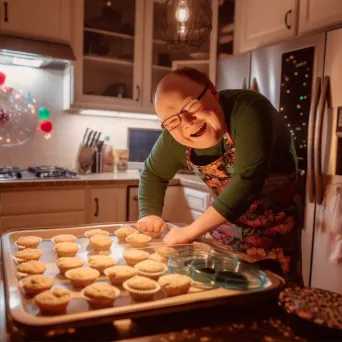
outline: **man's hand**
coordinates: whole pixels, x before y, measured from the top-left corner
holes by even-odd
[[[164,220],[160,217],[155,215],[150,215],[144,217],[137,221],[136,228],[140,231],[144,232],[148,235],[152,235],[156,237],[158,236],[166,229],[167,225]]]
[[[191,242],[197,237],[192,226],[188,226],[179,228],[171,228],[168,234],[164,237],[163,242],[168,245],[186,244]]]

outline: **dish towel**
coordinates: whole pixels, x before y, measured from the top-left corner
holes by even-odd
[[[342,183],[337,183],[329,186],[326,190],[324,197],[323,205],[321,207],[321,212],[319,216],[318,225],[318,229],[323,231],[330,235],[331,239],[331,245],[329,261],[333,263],[337,263],[342,262]]]

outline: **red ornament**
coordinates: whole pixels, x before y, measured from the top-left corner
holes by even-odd
[[[1,123],[5,123],[5,122],[9,121],[9,114],[2,109],[4,108],[0,108],[0,121]]]
[[[6,79],[6,75],[2,72],[0,72],[0,86],[4,84]]]
[[[51,132],[53,127],[51,122],[49,121],[41,121],[40,124],[40,129],[45,133],[49,133]]]

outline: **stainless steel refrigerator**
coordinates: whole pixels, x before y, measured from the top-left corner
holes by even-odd
[[[342,139],[339,139],[342,129],[342,29],[327,32],[268,47],[252,52],[250,76],[250,82],[254,81],[257,85],[259,92],[265,95],[279,111],[286,121],[294,140],[298,156],[298,165],[305,175],[305,210],[304,225],[302,233],[302,246],[303,274],[305,285],[329,290],[342,293],[342,259],[338,262],[330,262],[333,246],[333,239],[337,236],[329,231],[320,231],[323,213],[336,212],[336,208],[327,207],[336,205],[336,201],[325,202],[326,190],[335,184],[342,184],[341,167]],[[338,115],[340,111],[340,116],[338,124]],[[326,222],[328,227],[331,222]]]
[[[216,71],[216,87],[219,91],[227,89],[249,89],[250,87],[249,83],[250,73],[251,53],[247,53],[235,56],[231,56],[224,59],[218,60]]]

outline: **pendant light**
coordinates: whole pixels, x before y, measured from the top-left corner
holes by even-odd
[[[192,52],[198,50],[207,40],[210,35],[212,27],[212,19],[211,0],[166,0],[158,18],[160,38],[166,42],[169,49],[176,51],[183,51]]]

